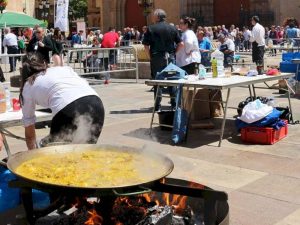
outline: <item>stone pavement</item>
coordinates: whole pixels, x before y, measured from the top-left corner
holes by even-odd
[[[220,119],[215,119],[216,129],[210,130],[191,130],[187,143],[180,146],[171,146],[170,137],[171,133],[167,131],[162,131],[155,126],[153,135],[149,137],[149,128],[153,99],[153,93],[149,92],[150,88],[144,85],[143,81],[137,84],[124,81],[115,82],[105,86],[94,86],[104,102],[106,112],[105,125],[98,143],[139,147],[144,147],[146,151],[157,151],[167,155],[175,162],[175,168],[170,176],[198,182],[218,190],[226,191],[229,195],[230,215],[230,224],[239,225],[269,225],[274,224],[279,225],[300,224],[300,134],[299,125],[289,125],[289,136],[273,146],[249,145],[242,143],[234,128],[234,119],[227,120],[227,127],[223,144],[221,148],[217,148],[220,123]],[[231,106],[235,106],[249,95],[246,88],[237,88],[232,90]],[[287,99],[282,95],[278,95],[276,90],[270,90],[258,89],[258,95],[267,96],[275,96],[277,104],[287,107]],[[13,152],[26,151],[25,143],[9,138],[8,141]],[[292,99],[296,119],[300,119],[300,103],[299,99]],[[21,127],[14,127],[9,130],[22,136],[25,129]],[[39,138],[46,136],[49,130],[40,128],[37,132]],[[231,109],[229,115],[233,116],[236,112]],[[2,151],[0,157],[4,157],[6,152]],[[168,105],[166,99],[163,105]]]

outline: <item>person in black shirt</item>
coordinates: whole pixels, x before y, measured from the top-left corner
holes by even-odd
[[[50,36],[52,43],[53,48],[52,53],[52,59],[55,67],[56,66],[63,66],[63,57],[62,59],[63,50],[62,37],[61,32],[59,28],[55,28],[54,31],[53,35]]]
[[[160,9],[155,9],[153,17],[155,24],[149,26],[145,34],[142,42],[148,55],[150,55],[151,76],[154,80],[157,73],[161,72],[167,65],[171,62],[175,64],[175,54],[182,46],[183,48],[183,43],[177,30],[174,26],[169,25],[166,21],[166,14],[164,10]],[[169,91],[171,98],[171,104],[172,108],[175,108],[174,89],[169,87]],[[155,110],[158,111],[161,107],[160,103],[162,98],[157,98],[155,105]],[[154,87],[154,97],[156,96],[157,88],[158,87]]]
[[[45,36],[44,30],[42,27],[38,27],[33,37],[30,41],[26,49],[27,53],[32,52],[37,52],[41,54],[46,62],[49,63],[50,63],[50,59],[49,52],[53,50],[53,44],[50,38]]]

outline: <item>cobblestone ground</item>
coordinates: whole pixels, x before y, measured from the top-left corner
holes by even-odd
[[[221,148],[217,147],[220,124],[220,119],[214,119],[215,129],[209,130],[191,130],[187,143],[181,146],[172,146],[170,142],[170,132],[161,130],[155,126],[153,136],[149,136],[149,129],[151,113],[153,102],[153,93],[149,92],[150,88],[144,85],[143,81],[137,84],[127,80],[116,80],[108,85],[94,86],[104,103],[106,113],[105,124],[102,135],[99,140],[99,144],[110,144],[137,147],[143,147],[148,151],[158,151],[169,156],[175,162],[175,168],[170,176],[199,182],[215,189],[225,191],[229,194],[230,214],[230,224],[239,225],[269,225],[274,224],[279,225],[300,224],[300,132],[299,125],[290,125],[288,137],[273,146],[249,145],[243,144],[235,130],[233,117],[236,113],[234,109],[229,110],[229,115],[225,135],[225,139]],[[277,90],[258,89],[258,96],[274,96],[277,104],[283,106],[288,106],[286,95],[279,95]],[[234,88],[230,102],[230,106],[235,106],[249,95],[246,88]],[[26,151],[25,143],[9,138],[8,141],[13,152]],[[294,119],[300,120],[300,100],[293,98]],[[48,135],[49,129],[45,128],[37,130],[38,138]],[[8,130],[23,136],[24,129],[20,127],[15,127]],[[269,63],[278,64],[278,59],[272,58]],[[5,157],[5,152],[1,151],[0,157]],[[13,95],[17,95],[16,91]]]

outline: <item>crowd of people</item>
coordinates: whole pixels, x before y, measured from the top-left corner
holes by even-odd
[[[300,33],[298,21],[294,19],[288,19],[283,27],[272,26],[270,31],[260,24],[260,18],[254,15],[251,19],[252,30],[245,26],[241,30],[233,24],[228,30],[225,25],[213,27],[206,27],[198,26],[195,30],[195,19],[188,17],[181,18],[178,25],[170,24],[166,22],[166,15],[165,11],[161,9],[154,10],[154,24],[148,27],[142,39],[146,51],[150,57],[151,73],[152,79],[156,79],[156,74],[163,70],[171,61],[189,74],[197,74],[199,70],[198,68],[199,64],[206,66],[210,66],[210,52],[216,48],[224,54],[224,67],[232,66],[234,58],[235,52],[242,51],[252,52],[252,61],[256,64],[257,74],[264,74],[264,56],[266,44],[270,41],[274,44],[281,44],[285,41],[289,42],[295,45],[299,44]],[[174,107],[174,90],[169,89],[171,100],[171,107]],[[158,96],[154,110],[160,110],[160,103],[161,99]],[[156,90],[154,88],[154,98],[156,94]]]

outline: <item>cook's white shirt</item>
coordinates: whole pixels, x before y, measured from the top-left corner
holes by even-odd
[[[195,34],[192,30],[186,30],[182,35],[182,40],[184,44],[184,47],[179,50],[176,54],[176,64],[178,67],[182,67],[188,65],[192,63],[200,63],[201,61],[201,57],[199,49],[199,45],[198,40]]]
[[[26,82],[22,93],[23,93],[24,105],[22,106],[23,118],[23,122],[25,127],[35,124],[36,119],[35,114],[35,109],[36,105],[51,109],[54,116],[61,110],[69,104],[78,99],[82,97],[93,95],[98,96],[96,92],[90,87],[87,81],[78,76],[78,74],[74,72],[72,68],[66,66],[64,67],[55,67],[49,68],[44,72],[40,73],[36,78],[33,84],[30,84],[29,81]]]

